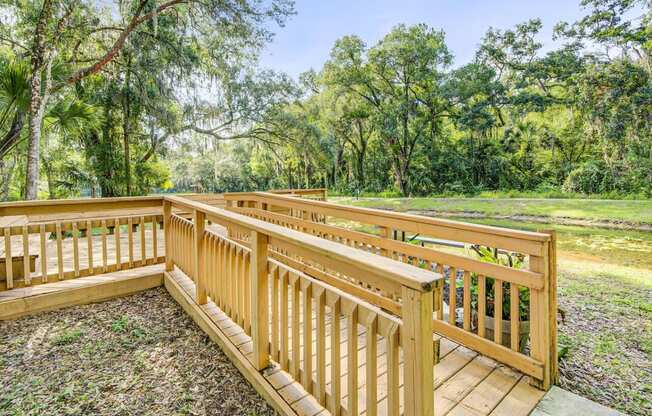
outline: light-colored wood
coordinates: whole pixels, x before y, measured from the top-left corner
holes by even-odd
[[[39,227],[40,249],[41,278],[43,283],[47,282],[47,251],[46,244],[45,225],[41,224]]]
[[[102,220],[101,226],[100,228],[101,232],[102,250],[102,267],[103,273],[107,273],[108,259],[107,234],[106,220]],[[145,243],[143,241],[141,244]]]
[[[402,297],[403,301],[403,333],[401,338],[404,355],[405,415],[417,415],[430,416],[434,414],[432,394],[434,390],[433,381],[432,328],[432,321],[433,301],[432,293],[426,292],[420,292],[408,287],[403,287]]]
[[[519,306],[519,291],[518,286],[514,284],[510,284],[510,346],[513,351],[519,351],[519,331],[520,327]]]
[[[163,201],[164,223],[164,230],[166,253],[169,253],[166,257],[166,271],[172,271],[174,266],[173,265],[173,257],[171,248],[172,244],[171,231],[170,233],[171,222],[172,204],[168,201]]]
[[[150,266],[141,269],[118,272],[89,277],[83,277],[69,281],[55,282],[11,290],[0,298],[0,320],[15,319],[22,316],[70,306],[86,304],[128,295],[162,285],[163,277],[161,266]]]
[[[365,324],[366,330],[366,356],[365,360],[366,378],[366,414],[369,416],[375,416],[378,414],[377,403],[378,398],[377,389],[378,385],[377,384],[378,370],[377,365],[377,322],[378,318],[375,314],[371,314],[367,319]]]
[[[22,238],[23,242],[23,269],[25,284],[27,286],[31,285],[31,273],[29,247],[29,236],[28,229],[26,225],[24,225],[23,228]]]
[[[463,276],[463,326],[464,330],[469,331],[471,330],[471,275],[469,271],[464,271]]]
[[[141,266],[146,264],[146,249],[145,226],[145,218],[144,216],[140,216],[139,222],[140,240],[141,261],[140,262]]]
[[[452,325],[456,325],[457,294],[456,282],[457,278],[457,271],[455,267],[451,267],[449,270],[449,323]]]
[[[251,282],[252,318],[253,364],[254,368],[261,370],[269,366],[270,360],[268,349],[269,339],[269,305],[268,298],[269,284],[267,267],[268,261],[267,249],[268,247],[268,237],[255,231],[251,233],[252,248],[251,259],[251,274],[249,278]]]
[[[64,270],[63,266],[64,264],[62,244],[62,232],[61,223],[56,223],[56,237],[57,255],[58,277],[59,281],[64,279]]]
[[[317,370],[316,389],[315,396],[317,400],[322,406],[326,406],[326,309],[325,311],[326,301],[325,290],[321,288],[317,288],[314,293],[316,308],[316,346],[317,344],[316,355]]]
[[[132,217],[129,217],[128,220],[127,234],[128,236],[128,260],[129,266],[131,269],[134,265],[134,244],[133,235],[134,231],[133,230],[134,226]]]
[[[121,238],[120,221],[117,217],[114,222],[114,238],[115,256],[115,260],[117,266],[119,270],[122,262],[121,255]],[[157,238],[155,234],[153,236],[154,244],[156,244]],[[158,257],[155,253],[154,257],[155,259]]]
[[[313,342],[312,337],[313,333],[312,306],[312,287],[309,281],[302,279],[301,284],[301,293],[303,304],[303,309],[302,313],[303,319],[303,372],[302,385],[309,394],[313,393],[312,363],[313,349]]]
[[[548,240],[548,235],[541,233],[528,232],[488,226],[433,218],[415,215],[358,207],[332,204],[327,202],[297,198],[261,192],[246,194],[224,194],[225,200],[244,200],[262,202],[282,207],[301,210],[309,209],[322,215],[379,225],[394,229],[427,235],[437,235],[441,238],[500,248],[537,255],[542,254],[541,243]]]
[[[478,277],[478,330],[477,332],[479,337],[485,338],[485,327],[486,305],[486,277],[480,274]]]
[[[73,255],[74,271],[75,277],[79,277],[80,273],[79,258],[78,235],[78,224],[74,221],[72,225],[73,229],[72,231],[73,237]]]
[[[347,391],[348,395],[347,406],[347,412],[351,415],[358,415],[358,373],[356,370],[358,367],[358,316],[357,304],[351,302],[344,311],[347,318],[347,366],[348,370],[347,381]]]
[[[4,231],[5,251],[5,255],[6,279],[6,285],[9,290],[14,287],[13,278],[13,262],[11,237],[11,233],[9,228],[5,228]]]
[[[498,279],[494,279],[494,343],[501,345],[502,343],[502,326],[503,304],[503,285],[502,281]]]
[[[204,267],[205,265],[203,256],[204,252],[203,245],[204,241],[205,221],[205,214],[199,210],[195,210],[193,214],[194,235],[193,242],[193,269],[195,276],[195,280],[197,287],[197,302],[202,305],[207,303],[206,280]],[[145,224],[141,221],[141,228]]]
[[[331,384],[331,399],[328,403],[328,409],[333,416],[339,416],[341,407],[341,365],[340,356],[341,358],[340,347],[341,343],[340,338],[341,329],[340,326],[341,302],[339,298],[335,298],[329,304],[331,312],[330,318],[331,354],[331,380],[333,380]]]
[[[89,219],[86,224],[87,251],[88,266],[89,274],[93,275],[94,271],[94,267],[93,244],[93,233],[92,224]],[[129,267],[131,268],[131,263]]]

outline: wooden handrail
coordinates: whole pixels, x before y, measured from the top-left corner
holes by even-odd
[[[435,297],[437,313],[431,327],[435,332],[502,362],[512,365],[534,378],[538,387],[548,389],[556,377],[556,315],[555,242],[553,232],[530,232],[466,223],[374,209],[346,206],[265,192],[225,194],[226,209],[312,235],[328,241],[335,241],[345,246],[375,253],[447,274],[449,315],[445,318],[442,297]],[[417,234],[512,251],[528,258],[523,264],[527,268],[511,267],[484,261],[465,255],[451,253],[427,247],[422,247],[395,240],[395,231],[407,231]],[[526,337],[520,333],[521,306],[520,289],[524,289],[529,298],[530,348],[529,354],[524,348]],[[339,224],[333,225],[332,220],[343,220],[377,227],[379,234],[352,230]],[[296,266],[319,278],[322,272],[307,265],[300,266],[300,257]],[[457,300],[457,288],[462,283],[464,292],[461,305]],[[503,323],[508,323],[511,337],[503,339]],[[503,314],[503,290],[508,291],[509,301]],[[391,300],[382,300],[388,310],[397,310]],[[487,307],[489,294],[494,296],[493,313]],[[477,289],[477,306],[471,304],[473,288]],[[463,322],[456,318],[458,307],[462,310]]]
[[[549,235],[544,233],[530,232],[490,226],[440,219],[376,209],[348,206],[313,200],[297,198],[265,192],[255,192],[251,193],[224,193],[224,198],[227,202],[244,201],[260,202],[291,209],[318,211],[321,214],[384,227],[426,235],[432,235],[451,240],[500,248],[528,254],[541,255],[546,242],[550,239]]]
[[[172,261],[166,264],[169,271],[175,264],[195,282],[195,302],[206,305],[209,298],[251,338],[252,351],[250,362],[256,370],[263,371],[274,360],[323,405],[327,405],[326,378],[326,304],[330,310],[331,376],[338,386],[343,375],[340,370],[340,320],[346,321],[346,360],[349,369],[358,369],[359,351],[358,335],[360,326],[365,327],[365,358],[367,413],[376,414],[379,394],[376,383],[381,370],[377,358],[378,336],[382,336],[387,347],[388,407],[393,415],[398,412],[399,404],[401,364],[403,377],[404,413],[408,416],[433,416],[434,364],[432,321],[435,308],[433,290],[441,288],[443,275],[361,250],[357,250],[305,233],[180,197],[166,196],[163,202],[166,229],[166,253]],[[271,258],[272,250],[278,253],[293,253],[307,262],[345,276],[372,282],[374,287],[390,286],[400,299],[402,321],[375,306],[367,304],[355,294],[337,288],[304,273],[282,258]],[[358,371],[347,372],[347,396],[343,398],[339,388],[332,387],[328,401],[329,409],[336,414],[359,415],[359,394]],[[230,237],[223,236],[213,228],[205,228],[206,221],[226,226]],[[187,219],[173,213],[174,208],[193,212],[192,219]],[[315,347],[317,380],[313,380],[313,343]],[[403,352],[403,362],[399,362],[399,345]],[[288,328],[292,331],[290,349]],[[313,333],[313,316],[316,327]]]
[[[175,196],[165,196],[163,200],[171,202],[173,206],[183,207],[190,210],[199,210],[204,212],[209,220],[219,224],[228,223],[267,235],[270,239],[300,247],[307,251],[321,255],[335,262],[355,267],[397,284],[421,291],[431,291],[442,278],[440,274],[404,264],[391,259],[358,250],[352,250],[339,244],[324,240],[320,238],[234,213],[198,202]]]

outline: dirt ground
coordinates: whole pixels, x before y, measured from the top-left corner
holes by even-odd
[[[98,304],[70,308],[0,323],[0,415],[272,415],[276,414],[257,393],[222,352],[195,324],[163,289],[159,288],[132,296]]]

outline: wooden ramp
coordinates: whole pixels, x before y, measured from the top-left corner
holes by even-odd
[[[530,386],[528,377],[522,374],[447,339],[443,338],[441,342],[440,361],[434,368],[434,379],[435,389],[433,395],[436,415],[502,415],[513,416],[528,415],[543,396],[544,392]],[[235,323],[211,301],[201,307],[195,303],[196,288],[192,280],[176,268],[174,272],[166,273],[166,287],[179,303],[188,302],[184,307],[196,321],[202,313],[210,319],[222,338],[235,353],[230,357],[263,396],[283,413],[289,409],[299,415],[324,415],[331,414],[288,373],[280,369],[277,362],[260,374],[251,367],[252,353],[252,341],[242,328]],[[365,378],[365,329],[360,325],[357,329],[358,343],[358,381],[360,389],[364,392]],[[346,402],[347,359],[341,361],[342,395]],[[347,319],[342,318],[340,325],[341,331],[340,340],[343,346],[348,343]],[[381,367],[387,359],[383,342],[378,342],[377,361]],[[386,414],[387,395],[380,393],[378,397],[378,414]],[[365,414],[366,401],[363,394],[358,394],[358,407],[361,414]],[[381,371],[376,382],[378,386],[383,386],[387,375]],[[326,387],[327,397],[332,387],[329,383]],[[326,367],[328,373],[331,363],[327,360]],[[316,363],[316,352],[312,359]],[[325,356],[330,357],[330,349]],[[237,360],[247,360],[238,364]],[[314,345],[311,351],[317,351]],[[290,338],[289,345],[294,345]]]

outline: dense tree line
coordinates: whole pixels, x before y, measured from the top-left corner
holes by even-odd
[[[578,22],[557,24],[554,33],[559,47],[545,54],[537,38],[543,26],[537,18],[506,30],[490,29],[483,38],[473,61],[460,67],[451,67],[452,57],[442,32],[425,25],[397,26],[376,44],[366,45],[358,36],[346,36],[334,43],[328,62],[318,71],[307,71],[301,78],[302,98],[275,110],[266,121],[267,139],[221,148],[219,163],[195,172],[184,161],[181,176],[194,179],[202,190],[324,186],[345,193],[390,191],[404,195],[421,195],[445,193],[473,193],[484,190],[508,190],[650,195],[652,191],[652,37],[650,5],[643,1],[613,0],[583,0],[588,15]]]
[[[283,74],[257,69],[257,55],[272,35],[273,24],[281,25],[294,11],[291,0],[249,1],[137,0],[112,3],[78,0],[0,1],[0,199],[73,196],[84,193],[106,196],[142,194],[157,191],[218,191],[321,186],[347,193],[388,191],[405,195],[478,192],[484,190],[559,191],[585,193],[652,195],[652,5],[646,0],[580,0],[587,13],[579,22],[559,23],[554,31],[557,48],[545,53],[539,39],[542,23],[537,18],[508,29],[489,29],[470,63],[455,67],[443,32],[424,24],[398,26],[372,46],[353,34],[337,40],[324,67],[305,72],[296,83]]]

